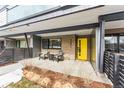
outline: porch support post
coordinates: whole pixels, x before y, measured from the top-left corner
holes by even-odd
[[[105,44],[104,38],[105,34],[105,26],[104,28],[105,21],[101,20],[99,20],[99,28],[97,28],[96,35],[96,58],[97,68],[98,72],[103,73],[103,64],[104,66],[103,61],[104,56]]]
[[[29,49],[29,44],[27,36],[26,32],[25,34],[24,32],[25,38],[27,45],[29,56],[31,59],[30,47]]]

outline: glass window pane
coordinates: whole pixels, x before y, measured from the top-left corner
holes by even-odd
[[[27,48],[27,44],[25,40],[20,40],[20,48]]]
[[[20,48],[20,40],[17,40],[16,43],[16,47],[19,48]]]
[[[50,5],[29,5],[25,6],[21,5],[23,6],[18,6],[12,9],[8,10],[8,22],[9,22],[22,18],[26,17],[39,12],[49,9],[54,7],[56,6]]]
[[[119,46],[119,50],[120,52],[124,52],[124,36],[120,36]]]
[[[107,36],[109,37],[105,37],[105,50],[110,51],[117,52],[118,51],[117,40],[117,36]]]
[[[49,39],[42,39],[42,48],[44,49],[48,49],[49,47]]]
[[[49,49],[50,48],[61,48],[61,39],[50,39]]]
[[[0,13],[0,26],[3,25],[5,25],[7,22],[6,15],[7,17],[6,12],[6,10],[5,10],[1,12]]]

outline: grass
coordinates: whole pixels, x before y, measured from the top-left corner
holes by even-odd
[[[23,77],[20,81],[16,83],[12,83],[7,86],[7,88],[41,88],[41,86],[31,81],[30,81],[27,79]]]

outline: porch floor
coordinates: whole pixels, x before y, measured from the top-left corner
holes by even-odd
[[[40,68],[43,68],[48,69],[53,71],[62,73],[74,76],[76,76],[89,79],[92,80],[101,82],[109,84],[111,84],[111,82],[106,78],[104,74],[100,74],[95,72],[91,64],[89,63],[91,62],[85,61],[85,62],[77,60],[70,60],[60,61],[58,64],[56,61],[44,60],[41,59],[40,61],[38,58],[39,57],[35,58],[22,60],[19,62],[25,66],[26,65],[31,65],[36,66]]]

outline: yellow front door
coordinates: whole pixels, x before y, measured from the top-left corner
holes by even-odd
[[[77,44],[77,50],[78,48],[77,53],[77,57],[79,60],[83,60],[86,61],[87,59],[87,38],[79,38]]]

